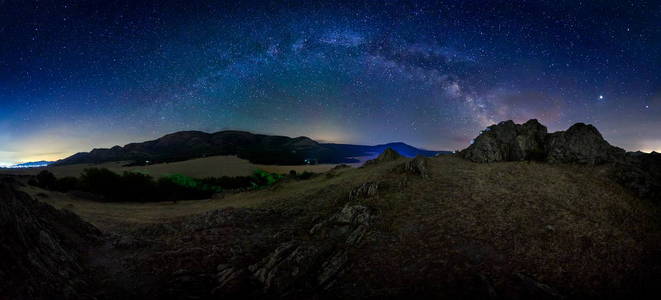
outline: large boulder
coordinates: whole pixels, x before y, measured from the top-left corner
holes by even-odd
[[[548,135],[545,146],[546,150],[546,161],[553,163],[570,163],[593,164],[599,164],[619,161],[624,157],[625,151],[620,148],[612,146],[606,141],[594,126],[581,123],[573,124],[567,131],[560,131]]]
[[[547,128],[534,119],[522,124],[515,124],[512,120],[500,122],[499,124],[490,126],[477,137],[469,147],[460,152],[461,156],[471,161],[478,162],[517,161],[531,159],[537,159],[544,151],[545,138],[547,134]]]
[[[566,163],[597,164],[617,162],[624,158],[625,151],[608,143],[594,126],[581,123],[574,124],[566,131],[561,131],[549,134],[545,126],[541,125],[537,120],[533,119],[523,124],[516,124],[510,120],[489,127],[480,134],[469,147],[460,152],[460,156],[475,162],[490,162],[531,160],[546,161],[552,163]]]

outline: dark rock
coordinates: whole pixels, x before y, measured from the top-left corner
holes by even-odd
[[[392,148],[388,147],[376,158],[372,160],[365,162],[365,166],[373,165],[385,162],[388,162],[397,160],[403,158],[399,153],[392,149]]]
[[[348,200],[350,201],[354,201],[361,198],[366,198],[374,196],[376,196],[378,192],[379,188],[379,183],[377,182],[368,182],[361,185],[354,189],[349,193]]]
[[[420,176],[424,178],[430,177],[430,173],[428,165],[428,158],[423,156],[416,156],[415,158],[405,163],[404,165],[400,166],[401,170],[405,173]]]
[[[546,127],[540,124],[537,120],[533,119],[522,125],[516,124],[512,121],[505,121],[489,127],[478,136],[468,148],[461,151],[460,155],[465,158],[472,161],[477,162],[516,161],[530,159],[536,159],[540,154],[544,152],[544,143],[547,132]]]
[[[612,163],[623,159],[625,151],[606,142],[595,127],[581,123],[571,126],[568,130],[547,134],[547,128],[534,119],[520,125],[510,121],[505,121],[489,127],[478,136],[470,146],[460,152],[460,156],[475,162],[488,162],[533,160],[546,161],[552,163],[567,163],[594,164]]]
[[[370,209],[364,206],[358,205],[346,205],[341,211],[333,215],[328,219],[313,226],[309,233],[312,235],[319,235],[325,239],[341,237],[346,245],[355,246],[360,243],[367,232],[371,221],[373,217]]]
[[[553,163],[569,163],[592,164],[600,164],[618,161],[624,158],[625,150],[610,145],[602,136],[594,126],[581,123],[577,123],[572,126],[566,131],[556,132],[548,135],[545,145],[546,153],[546,161]]]
[[[249,267],[255,278],[258,281],[263,285],[265,293],[274,294],[284,294],[291,287],[296,284],[298,280],[306,278],[313,269],[320,253],[320,249],[312,245],[299,245],[294,242],[289,242],[281,245],[271,254],[258,263]]]
[[[237,295],[247,290],[250,286],[250,274],[247,269],[233,267],[225,264],[218,265],[218,271],[217,275],[218,285],[211,294],[219,296],[230,296]]]
[[[16,190],[10,184],[0,183],[0,271],[0,298],[15,299],[79,299],[90,290],[85,268],[79,262],[85,248],[99,241],[100,232],[91,225],[84,222],[73,213],[66,211],[60,211],[46,204],[36,201],[26,194]]]

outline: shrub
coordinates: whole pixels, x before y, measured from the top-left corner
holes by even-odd
[[[57,180],[54,174],[47,170],[42,171],[36,175],[36,185],[43,188],[48,189],[52,189],[56,186]]]
[[[238,189],[257,188],[272,185],[284,176],[278,174],[266,172],[261,170],[256,170],[252,176],[228,177],[196,179],[185,175],[175,174],[155,180],[150,175],[136,172],[125,172],[121,175],[104,168],[89,168],[84,170],[79,179],[74,177],[65,177],[58,179],[50,172],[44,171],[37,176],[31,183],[49,189],[64,192],[75,190],[79,190],[103,196],[104,199],[112,201],[172,201],[188,199],[206,199],[225,189]]]
[[[145,174],[132,172],[124,172],[121,177],[120,188],[122,189],[121,193],[123,200],[134,201],[157,201],[156,197],[157,195],[157,188],[156,184],[151,176]]]
[[[72,190],[79,189],[79,182],[78,178],[74,177],[63,177],[57,179],[55,187],[53,189],[60,192],[67,192]]]
[[[273,184],[282,178],[282,175],[274,173],[271,173],[261,170],[258,169],[254,171],[253,176],[255,179],[257,187],[258,186],[268,186]]]
[[[162,195],[165,198],[169,200],[194,199],[205,199],[211,197],[213,194],[222,190],[220,187],[202,182],[202,181],[180,174],[175,174],[159,179],[158,184],[158,190]]]
[[[107,197],[116,199],[120,197],[123,192],[121,187],[122,181],[121,176],[107,169],[93,168],[89,168],[84,170],[80,177],[80,185],[83,190],[102,195]]]

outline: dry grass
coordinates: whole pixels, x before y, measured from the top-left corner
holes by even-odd
[[[198,178],[209,177],[234,176],[247,176],[257,169],[261,169],[266,171],[280,173],[288,173],[291,169],[301,173],[305,171],[318,173],[327,171],[336,166],[332,164],[287,166],[277,165],[265,165],[253,164],[246,160],[233,156],[213,156],[204,158],[194,159],[178,162],[149,165],[148,166],[122,167],[128,162],[113,162],[98,164],[81,164],[36,168],[10,169],[0,169],[0,174],[25,175],[35,175],[45,169],[50,171],[59,177],[72,176],[76,177],[80,175],[84,169],[92,167],[102,168],[106,168],[119,173],[126,171],[141,172],[157,177],[176,173]]]
[[[114,229],[135,225],[165,222],[223,207],[251,207],[298,211],[301,220],[327,216],[349,201],[348,193],[365,182],[379,182],[379,190],[376,196],[352,200],[373,209],[378,215],[369,243],[355,255],[361,256],[348,275],[357,277],[372,290],[412,286],[406,278],[438,280],[452,280],[443,276],[461,276],[465,274],[487,274],[497,287],[507,287],[507,274],[522,272],[562,290],[580,291],[587,293],[612,289],[616,293],[618,286],[647,264],[644,259],[660,247],[658,209],[647,202],[634,197],[620,186],[607,179],[605,167],[562,165],[521,162],[482,164],[471,163],[451,156],[429,159],[430,178],[426,179],[393,170],[407,160],[384,163],[362,168],[350,168],[332,171],[304,181],[286,181],[264,190],[229,195],[221,199],[144,204],[91,202],[56,193],[43,200],[56,206],[70,209],[101,228]],[[33,196],[40,190],[28,188]],[[309,228],[299,224],[305,234]]]

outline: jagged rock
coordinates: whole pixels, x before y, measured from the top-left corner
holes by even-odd
[[[229,296],[238,294],[246,290],[249,286],[249,274],[248,270],[241,268],[237,268],[224,264],[222,264],[217,267],[218,272],[217,275],[218,285],[211,294],[222,296]]]
[[[403,172],[419,176],[426,178],[430,177],[430,174],[428,164],[428,158],[423,156],[416,156],[415,158],[407,162],[400,167]]]
[[[469,147],[460,152],[460,157],[476,162],[488,162],[534,160],[546,161],[552,163],[566,163],[599,164],[620,161],[624,156],[625,151],[606,142],[594,126],[581,123],[574,124],[568,130],[547,134],[547,128],[534,119],[520,125],[515,123],[510,120],[491,126],[481,133]]]
[[[398,153],[398,152],[393,149],[389,147],[388,147],[376,158],[372,160],[365,162],[365,166],[373,165],[385,162],[388,162],[397,160],[404,157]]]
[[[348,198],[349,201],[354,201],[360,198],[364,198],[371,197],[377,195],[379,188],[379,183],[377,182],[367,182],[350,191]]]
[[[60,211],[46,204],[36,201],[26,194],[16,190],[9,184],[0,182],[0,271],[0,298],[15,299],[78,299],[89,290],[85,268],[80,263],[80,257],[84,248],[98,241],[100,232],[91,225],[82,221],[75,215],[67,211]]]
[[[299,245],[295,242],[289,242],[281,245],[270,255],[258,263],[249,267],[249,269],[253,274],[256,280],[263,284],[265,293],[283,294],[299,280],[308,276],[310,271],[314,270],[313,268],[320,252],[318,247],[311,245]]]
[[[310,235],[320,235],[325,238],[330,238],[343,237],[346,244],[354,246],[360,243],[360,242],[367,232],[372,217],[371,210],[364,206],[358,205],[351,206],[347,204],[343,209],[326,220],[315,225],[310,231]]]
[[[358,205],[346,205],[343,209],[325,220],[315,225],[310,231],[313,240],[297,241],[295,240],[280,244],[272,253],[255,264],[251,265],[248,269],[255,281],[262,285],[265,294],[282,296],[295,291],[297,287],[317,288],[327,289],[334,285],[335,280],[345,269],[349,263],[348,248],[357,246],[362,240],[368,231],[372,216],[370,208]],[[236,269],[221,264],[218,275],[219,285],[216,294],[226,293],[226,290],[232,290],[234,285],[239,285],[247,282]]]
[[[461,151],[460,155],[465,158],[472,161],[477,162],[516,161],[530,159],[535,159],[538,154],[544,152],[544,140],[548,130],[536,120],[532,119],[522,125],[516,124],[511,120],[502,122],[496,125],[492,125],[480,134],[468,148]]]
[[[476,138],[473,144],[459,153],[461,157],[476,162],[487,162],[529,160],[538,160],[553,163],[573,163],[594,165],[599,164],[611,164],[610,175],[613,179],[643,198],[651,199],[657,202],[661,201],[661,155],[657,153],[627,153],[622,149],[609,144],[594,126],[581,123],[574,124],[566,131],[562,131],[546,134],[546,128],[535,120],[531,120],[522,125],[518,125],[511,121],[505,121],[489,127]]]
[[[317,277],[318,285],[325,289],[332,287],[334,283],[334,279],[341,274],[345,266],[348,262],[348,255],[346,251],[340,251],[334,255],[322,264],[321,269]]]
[[[545,145],[546,161],[553,163],[570,163],[593,164],[598,164],[617,161],[623,159],[625,152],[624,150],[610,145],[602,136],[594,126],[581,123],[573,124],[567,131],[556,132],[548,135]]]

